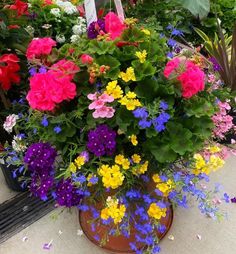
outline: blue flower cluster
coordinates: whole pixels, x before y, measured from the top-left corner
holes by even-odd
[[[170,117],[170,115],[164,111],[168,110],[169,106],[168,105],[165,101],[161,101],[159,106],[160,114],[156,117],[152,119],[150,119],[148,110],[144,107],[140,107],[133,111],[133,113],[134,117],[140,119],[139,123],[139,127],[140,127],[143,129],[150,128],[153,124],[154,129],[159,133],[165,130],[165,124],[169,121]]]

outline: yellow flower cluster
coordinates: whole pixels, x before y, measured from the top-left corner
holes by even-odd
[[[146,161],[142,164],[141,164],[137,167],[133,169],[133,174],[138,175],[144,174],[148,169],[149,162],[147,161]]]
[[[219,157],[215,155],[211,155],[208,161],[205,160],[201,154],[196,154],[194,155],[195,163],[193,171],[193,174],[198,175],[202,173],[209,175],[211,171],[215,171],[224,165],[225,161],[223,160]],[[211,151],[218,151],[220,150],[214,149]]]
[[[163,217],[166,217],[166,214],[167,208],[163,208],[159,207],[156,203],[152,203],[149,208],[147,212],[149,216],[157,220],[159,220]]]
[[[119,100],[119,103],[120,101],[121,105],[126,106],[127,110],[133,111],[137,107],[138,107],[142,106],[139,100],[135,98],[138,96],[133,92],[131,92],[129,91],[124,97]]]
[[[123,90],[121,88],[118,84],[118,81],[117,80],[109,82],[107,86],[106,87],[105,93],[111,96],[115,99],[119,99],[122,98],[123,94]]]
[[[130,68],[127,68],[126,72],[120,72],[119,76],[122,80],[126,82],[126,83],[130,81],[136,81],[136,77],[134,72],[134,68],[132,67],[128,67]]]
[[[75,172],[79,169],[81,169],[81,167],[85,164],[86,160],[84,156],[78,156],[75,160],[74,162],[70,163],[69,168],[68,166],[68,170],[72,173],[77,173]]]
[[[145,50],[141,51],[137,51],[135,54],[137,58],[138,56],[140,63],[144,63],[146,60],[147,55],[147,51]]]
[[[162,192],[164,197],[167,197],[171,190],[173,190],[175,186],[174,182],[170,179],[169,179],[165,182],[162,180],[158,174],[154,174],[152,178],[153,180],[156,184],[156,188],[160,191]]]
[[[112,218],[114,222],[114,224],[118,224],[118,223],[122,222],[122,220],[125,214],[126,210],[126,209],[125,205],[119,203],[118,199],[113,199],[110,197],[108,197],[107,200],[107,207],[103,209],[102,208],[101,215],[101,219],[106,220],[107,220],[110,218]]]
[[[115,189],[122,185],[124,180],[124,175],[121,173],[120,168],[118,165],[114,165],[110,167],[111,166],[107,165],[104,164],[98,169],[98,173],[101,177],[102,175],[102,180],[104,187],[109,188]]]
[[[129,138],[133,146],[137,146],[138,144],[137,136],[136,135],[133,135],[129,136]]]
[[[122,168],[126,170],[130,168],[130,163],[129,159],[125,158],[122,154],[120,154],[116,156],[115,159],[115,163],[121,166],[122,166]]]

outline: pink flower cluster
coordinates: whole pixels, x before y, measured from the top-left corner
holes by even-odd
[[[233,121],[233,117],[232,117],[226,113],[231,109],[231,106],[226,102],[220,102],[218,103],[219,109],[220,109],[218,113],[213,116],[212,119],[214,123],[215,127],[213,131],[214,136],[221,139],[224,139],[225,135],[228,131],[234,127]]]
[[[114,40],[119,37],[120,37],[125,28],[125,26],[123,22],[121,22],[120,18],[113,12],[109,12],[105,17],[105,28],[106,32],[110,34],[110,38],[113,40]]]
[[[52,111],[55,109],[56,105],[60,103],[65,100],[69,100],[73,99],[76,95],[76,85],[71,81],[74,77],[75,73],[79,71],[79,69],[72,61],[62,60],[51,66],[51,70],[50,70],[45,73],[38,73],[33,76],[30,80],[30,90],[27,95],[27,99],[31,107],[34,109],[45,111]]]
[[[50,54],[52,50],[53,47],[56,46],[56,41],[48,37],[44,37],[46,38],[37,38],[32,40],[29,44],[27,49],[26,54],[27,59],[31,60],[36,58],[40,58],[41,56],[45,56]]]
[[[93,117],[96,118],[111,118],[114,116],[115,110],[111,107],[107,106],[106,103],[110,103],[114,101],[114,99],[113,97],[106,94],[99,95],[98,93],[93,93],[95,94],[88,94],[88,96],[87,96],[89,100],[94,101],[89,105],[89,109],[92,110],[96,109],[95,110],[93,113]]]
[[[175,58],[168,62],[164,70],[164,76],[167,78],[173,78],[171,77],[177,78],[178,81],[180,81],[182,89],[182,96],[187,99],[191,97],[199,92],[204,90],[205,86],[205,75],[203,71],[196,65],[192,62],[188,60],[183,60],[179,58]]]

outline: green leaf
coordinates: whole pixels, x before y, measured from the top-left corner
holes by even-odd
[[[175,161],[177,157],[177,153],[174,152],[171,148],[168,143],[154,143],[156,142],[152,140],[154,139],[149,139],[144,145],[145,150],[146,150],[150,151],[157,161],[161,163],[170,163]]]
[[[89,52],[87,53],[91,53],[93,54],[95,53],[99,55],[109,54],[113,54],[113,53],[116,48],[113,41],[107,42],[109,41],[101,41],[95,40],[91,40],[89,44]]]
[[[127,132],[127,128],[132,124],[132,120],[130,120],[134,118],[131,112],[132,111],[128,111],[126,108],[122,107],[124,108],[117,109],[116,114],[116,122],[120,129],[123,131]]]
[[[167,129],[169,133],[170,139],[169,146],[177,153],[181,155],[183,155],[188,152],[192,151],[193,145],[191,138],[192,136],[192,132],[189,130],[183,127],[183,125],[175,122],[169,122],[167,125]]]
[[[139,96],[137,97],[144,98],[149,102],[153,101],[157,96],[158,95],[157,91],[158,92],[159,85],[156,79],[147,78],[138,83],[137,87],[135,89],[135,93]]]
[[[183,7],[187,9],[195,16],[199,16],[200,19],[207,17],[207,16],[210,11],[210,0],[178,0],[178,1]]]
[[[147,61],[143,63],[139,63],[141,62],[138,60],[134,60],[133,62],[132,60],[132,65],[134,68],[137,82],[138,81],[139,81],[148,76],[153,76],[155,74],[156,70],[156,68],[152,66],[152,64],[151,63]]]

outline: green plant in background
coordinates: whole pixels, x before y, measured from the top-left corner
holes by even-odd
[[[204,0],[144,0],[137,0],[133,6],[134,7],[126,6],[127,16],[135,16],[139,18],[141,22],[155,29],[155,30],[163,32],[168,25],[170,24],[184,32],[186,40],[196,45],[201,43],[200,39],[195,36],[194,27],[196,27],[208,34],[209,37],[213,37],[217,31],[217,25],[216,14],[220,18],[222,27],[227,33],[232,32],[232,24],[236,19],[236,4],[235,0],[210,0],[212,1]]]

